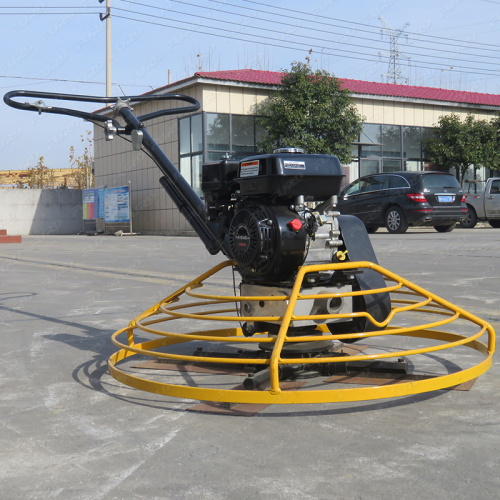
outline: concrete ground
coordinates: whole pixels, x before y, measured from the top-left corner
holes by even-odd
[[[2,499],[384,499],[492,499],[500,497],[500,392],[498,355],[491,369],[479,378],[470,391],[441,391],[389,400],[315,405],[269,406],[251,418],[188,412],[193,403],[134,390],[115,381],[107,372],[107,358],[115,349],[109,335],[127,324],[129,320],[220,260],[221,256],[209,256],[198,239],[181,237],[27,236],[22,243],[0,246],[0,320],[3,351],[0,357],[0,493]],[[432,229],[412,229],[402,236],[381,231],[370,236],[381,265],[486,320],[500,331],[500,230],[484,227],[439,234]]]

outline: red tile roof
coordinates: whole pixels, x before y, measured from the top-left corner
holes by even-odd
[[[500,106],[500,95],[425,87],[372,82],[340,78],[344,86],[352,92],[359,94],[396,97],[473,104],[493,106]],[[195,76],[209,79],[269,85],[279,85],[282,77],[285,73],[279,72],[245,69],[209,72],[197,72]]]
[[[275,85],[279,85],[282,77],[285,73],[281,72],[264,71],[260,70],[244,69],[239,70],[218,71],[212,72],[199,72],[195,73],[195,76],[220,80],[226,80],[239,82]]]

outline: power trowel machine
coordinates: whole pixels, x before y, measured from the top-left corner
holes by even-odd
[[[196,399],[232,402],[317,402],[388,397],[388,392],[347,393],[329,388],[311,391],[282,391],[282,380],[299,378],[301,373],[315,371],[323,376],[347,372],[346,356],[341,347],[361,339],[367,339],[390,332],[389,322],[397,311],[417,310],[423,302],[417,300],[413,309],[400,299],[392,309],[390,295],[405,287],[415,296],[423,291],[380,267],[364,226],[356,217],[339,214],[334,207],[343,176],[338,157],[320,154],[307,154],[298,149],[287,148],[237,161],[225,158],[202,166],[202,188],[204,200],[199,197],[146,130],[144,122],[166,115],[196,112],[201,104],[190,96],[174,94],[118,97],[97,97],[12,90],[3,99],[10,106],[26,110],[76,116],[102,126],[107,140],[119,135],[130,140],[134,149],[142,149],[153,159],[163,174],[159,181],[212,255],[222,252],[240,277],[239,295],[221,297],[196,293],[210,272],[187,285],[137,318],[112,338],[122,349],[109,362],[111,375],[127,384],[153,392]],[[135,354],[144,354],[173,363],[235,363],[251,372],[240,389],[184,387],[176,383],[148,381],[121,372],[116,364]],[[226,321],[233,320],[240,326],[182,334],[155,330],[162,314],[169,320],[179,318]],[[406,374],[405,350],[381,356],[368,354],[348,357],[350,369],[365,369],[378,363]],[[225,356],[220,347],[205,350],[199,346],[194,354],[164,352],[160,349],[184,342],[204,340],[210,344],[221,342],[253,347]],[[228,316],[214,311],[186,313],[179,302],[185,294],[204,300],[196,306],[235,303],[235,314]],[[87,112],[48,105],[44,100],[60,100],[109,105],[103,112]],[[180,105],[135,117],[132,107],[147,101],[168,101]],[[453,316],[456,307],[428,293],[424,303],[434,302]],[[400,384],[401,390],[389,395],[398,395],[429,390],[424,383],[415,390],[414,383]],[[136,343],[133,336],[136,330],[159,335],[160,339]],[[491,335],[489,349],[478,348],[486,354],[492,354],[491,326],[481,326]],[[482,325],[481,321],[462,310],[460,316]],[[117,341],[120,334],[127,334],[127,344]],[[491,361],[489,356],[480,368],[485,371]],[[457,341],[452,334],[447,334],[446,341]],[[21,98],[37,99],[33,102],[20,102]],[[389,356],[397,359],[391,362],[382,361]],[[422,328],[422,337],[430,338]],[[406,332],[396,329],[399,336]]]

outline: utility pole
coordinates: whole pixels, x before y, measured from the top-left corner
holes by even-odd
[[[408,35],[404,33],[405,28],[410,24],[406,23],[401,29],[392,29],[381,16],[379,19],[385,27],[381,29],[383,35],[387,35],[390,40],[390,54],[384,53],[386,54],[379,53],[379,56],[384,55],[389,55],[389,63],[388,72],[381,76],[386,78],[388,82],[396,84],[403,80],[407,80],[407,78],[401,74],[399,59],[402,57],[399,51],[398,39],[403,35],[407,38]]]
[[[104,15],[100,14],[100,21],[106,20],[106,97],[112,97],[112,85],[111,62],[111,4],[111,0],[106,0],[106,14]],[[104,0],[99,0],[99,3],[103,3]]]

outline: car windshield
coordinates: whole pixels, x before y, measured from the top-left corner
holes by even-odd
[[[421,180],[422,188],[425,190],[431,189],[448,188],[453,188],[460,189],[460,185],[456,179],[453,175],[443,174],[429,174],[427,175],[423,175]]]

